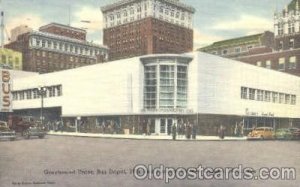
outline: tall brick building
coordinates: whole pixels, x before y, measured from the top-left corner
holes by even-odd
[[[253,38],[253,36],[258,36],[260,35],[247,36],[239,38],[234,38],[230,40],[217,42],[214,44],[219,44],[205,47],[199,50],[207,52],[213,54],[237,60],[258,66],[288,73],[295,75],[300,76],[300,0],[293,0],[281,11],[275,12],[274,17],[274,34],[273,38],[267,36],[268,40],[264,40],[263,37],[256,41],[261,41],[261,45],[252,45],[248,44],[251,48],[242,53],[235,53],[238,51],[233,51],[232,53],[228,53],[224,54],[223,51],[230,51],[227,49],[234,46],[234,49],[243,48],[246,43],[250,41],[249,38]],[[271,43],[273,45],[267,45]],[[220,45],[225,44],[227,45]]]
[[[101,8],[104,20],[103,43],[109,47],[109,56],[110,60],[113,60],[148,54],[173,53],[181,53],[193,51],[193,15],[196,9],[182,3],[178,0],[123,0],[103,7]]]
[[[45,73],[67,69],[104,62],[107,60],[108,51],[107,47],[86,41],[86,31],[81,29],[76,28],[65,25],[54,23],[53,23],[40,27],[39,31],[32,31],[19,35],[16,40],[4,46],[7,48],[22,52],[23,56],[23,70],[42,73]]]

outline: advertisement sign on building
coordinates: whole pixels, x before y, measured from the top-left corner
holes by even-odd
[[[2,88],[0,93],[1,101],[0,112],[12,112],[12,105],[11,98],[12,100],[11,91],[11,76],[9,71],[7,70],[1,70],[1,86]]]

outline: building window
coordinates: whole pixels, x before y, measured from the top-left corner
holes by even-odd
[[[285,58],[279,58],[279,65],[278,70],[285,70]]]
[[[32,99],[32,97],[31,90],[27,90],[26,93],[26,99]]]
[[[260,67],[262,66],[262,62],[261,61],[257,61],[256,65]]]
[[[57,42],[54,42],[53,45],[54,49],[57,49]]]
[[[262,90],[257,90],[257,100],[259,101],[263,101],[264,91]]]
[[[11,93],[13,94],[13,100],[18,100],[18,93],[16,92]]]
[[[296,95],[292,95],[291,98],[291,103],[292,105],[296,105]]]
[[[51,41],[47,41],[47,47],[50,48],[51,48]]]
[[[186,108],[187,106],[187,76],[187,66],[177,66],[177,104],[176,108]]]
[[[42,47],[45,47],[45,40],[42,40]]]
[[[285,94],[285,104],[290,104],[291,102],[291,96],[289,94]]]
[[[279,50],[282,50],[283,48],[283,41],[280,41],[279,43],[279,47],[278,45]]]
[[[60,85],[56,87],[57,91],[57,96],[62,96],[62,86]]]
[[[288,33],[291,34],[295,32],[294,23],[289,22],[288,25]]]
[[[289,64],[288,62],[289,69],[296,69],[296,56],[291,56],[293,57],[289,57]]]
[[[283,103],[284,101],[284,96],[286,96],[282,93],[279,93],[279,103]]]
[[[229,52],[227,50],[223,50],[222,54],[225,55]]]
[[[279,24],[278,25],[278,35],[283,35],[284,31],[283,28],[283,24],[281,23]]]
[[[156,74],[156,66],[146,66],[145,69],[145,86],[144,105],[146,109],[152,109],[156,108],[156,89],[157,85]]]
[[[174,65],[160,65],[160,96],[159,100],[160,108],[173,108],[174,106],[174,91],[175,87],[174,82]]]
[[[241,52],[241,48],[239,47],[237,48],[235,48],[235,53],[240,53]]]
[[[248,88],[244,87],[241,87],[241,99],[248,99]]]
[[[265,91],[265,100],[266,102],[270,102],[271,98],[271,92],[269,91]]]
[[[126,9],[123,13],[123,16],[126,17],[127,17],[127,14],[128,16]]]
[[[277,103],[278,101],[278,93],[276,92],[272,92],[272,101],[273,103]]]
[[[256,90],[251,88],[249,88],[249,99],[251,100],[255,100],[255,94]]]
[[[38,97],[37,89],[34,89],[33,92],[33,99],[39,98]]]
[[[289,42],[289,48],[292,49],[294,48],[294,39],[290,39]]]
[[[134,10],[132,7],[130,10],[130,14],[133,15],[135,11]]]
[[[2,63],[7,63],[6,59],[6,55],[2,55],[1,58],[2,59]]]
[[[266,67],[267,69],[271,69],[271,60],[267,60],[266,63]]]

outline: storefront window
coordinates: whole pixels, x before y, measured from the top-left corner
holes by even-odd
[[[144,78],[145,82],[144,93],[144,109],[154,109],[179,108],[187,108],[187,101],[188,75],[187,68],[188,62],[186,59],[168,58],[162,58],[158,59],[152,58],[154,59],[148,59],[144,61],[145,65],[145,71]]]
[[[145,69],[145,82],[144,99],[145,97],[144,104],[145,108],[150,109],[156,108],[156,89],[157,85],[156,74],[156,66],[146,66]]]

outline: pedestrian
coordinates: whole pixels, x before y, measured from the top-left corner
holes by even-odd
[[[175,140],[176,140],[177,130],[176,124],[174,123],[172,127],[172,139]]]
[[[148,120],[146,128],[146,135],[149,136],[150,134],[150,122]]]
[[[191,125],[192,124],[188,123],[186,129],[186,135],[187,139],[190,139],[191,137]]]
[[[197,129],[196,125],[193,124],[192,127],[192,139],[194,139],[195,141],[197,133]]]
[[[234,136],[239,136],[239,135],[238,132],[239,134],[239,129],[237,124],[235,124],[234,132]]]
[[[225,127],[224,129],[223,125],[220,125],[219,133],[219,137],[222,139],[224,139],[225,135],[224,132],[225,134]]]

